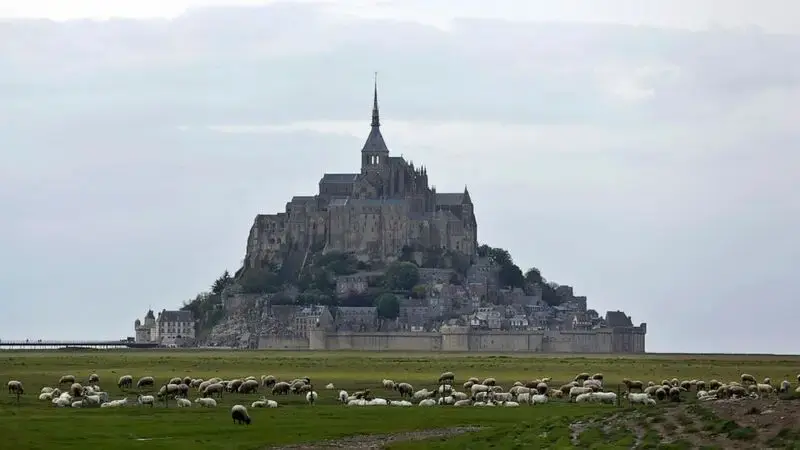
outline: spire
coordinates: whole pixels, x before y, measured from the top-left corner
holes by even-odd
[[[374,98],[373,102],[372,121],[371,125],[373,128],[380,127],[379,112],[378,104],[377,89],[377,72],[375,72],[374,79]]]

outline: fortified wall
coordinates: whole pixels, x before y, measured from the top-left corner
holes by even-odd
[[[327,332],[323,330],[311,330],[306,338],[291,337],[261,336],[259,340],[259,349],[310,350],[408,351],[481,352],[569,353],[645,353],[646,323],[638,327],[628,327],[610,328],[581,331],[476,331],[460,326],[443,326],[440,332],[432,333],[415,332],[403,333],[394,332],[372,333],[344,332]]]

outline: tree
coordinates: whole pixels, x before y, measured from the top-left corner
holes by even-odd
[[[387,269],[385,274],[386,280],[386,286],[388,290],[405,291],[410,291],[419,281],[420,276],[418,267],[415,264],[407,262],[397,262],[391,264]]]
[[[277,292],[281,289],[282,284],[278,275],[265,269],[248,269],[243,274],[240,280],[243,293],[273,293]]]
[[[412,290],[411,295],[413,298],[420,299],[425,298],[427,294],[427,286],[421,284],[417,284],[419,285],[414,286]]]
[[[223,290],[233,282],[233,278],[232,278],[226,269],[223,274],[217,279],[213,283],[211,288],[211,292],[216,295],[221,294]]]
[[[531,267],[525,274],[524,277],[526,282],[536,285],[543,284],[544,280],[539,269],[535,267]]]
[[[400,308],[400,304],[397,296],[391,293],[384,293],[377,297],[375,304],[377,308],[377,314],[380,319],[393,320],[399,316]]]

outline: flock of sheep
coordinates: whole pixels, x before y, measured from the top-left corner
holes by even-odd
[[[517,381],[507,390],[498,384],[495,378],[478,379],[473,377],[464,382],[460,391],[455,387],[455,374],[449,371],[441,374],[435,387],[416,390],[412,384],[384,379],[376,389],[399,394],[400,400],[392,400],[374,395],[371,389],[365,389],[351,394],[344,390],[339,391],[337,400],[347,406],[430,406],[441,405],[487,407],[499,406],[508,407],[543,404],[552,399],[563,399],[570,402],[616,404],[620,401],[616,392],[606,389],[603,374],[580,373],[570,382],[557,387],[550,387],[551,377],[524,382]],[[180,408],[193,407],[189,397],[193,389],[198,394],[193,403],[200,407],[213,408],[218,405],[214,397],[221,398],[224,393],[253,394],[265,389],[275,396],[295,394],[305,396],[306,403],[314,406],[319,396],[308,377],[281,382],[271,375],[262,375],[260,379],[253,376],[240,379],[224,380],[220,378],[203,379],[187,377],[174,377],[156,391],[154,395],[145,395],[140,392],[153,392],[156,380],[150,376],[139,378],[135,384],[139,394],[135,402],[142,406],[153,406],[162,400],[167,406],[171,399]],[[728,398],[756,397],[792,392],[792,385],[787,379],[776,385],[768,378],[759,383],[751,374],[742,374],[739,381],[722,382],[716,381],[665,379],[659,383],[622,379],[625,389],[620,396],[631,404],[654,405],[659,401],[680,401],[685,392],[695,392],[697,400],[704,401]],[[74,375],[61,376],[56,387],[41,387],[38,398],[59,407],[83,408],[88,407],[114,408],[128,406],[128,396],[111,401],[109,393],[99,387],[100,377],[91,373],[85,385],[77,382]],[[237,404],[230,410],[234,423],[251,424],[251,419],[245,406]],[[264,397],[251,403],[250,408],[278,408],[278,401]],[[118,378],[117,387],[121,390],[134,389],[134,378],[130,374]],[[7,383],[9,393],[19,396],[25,393],[22,382],[13,379]],[[324,387],[328,390],[336,389],[331,383]],[[800,395],[800,386],[793,390]]]

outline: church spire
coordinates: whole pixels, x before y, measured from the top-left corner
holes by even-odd
[[[380,127],[379,112],[378,104],[377,89],[377,72],[375,72],[374,79],[374,96],[372,116],[372,121],[371,125],[373,128]]]

